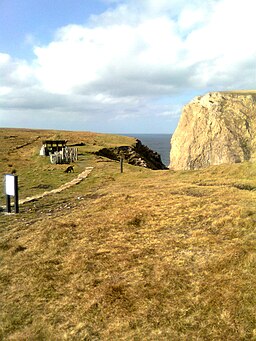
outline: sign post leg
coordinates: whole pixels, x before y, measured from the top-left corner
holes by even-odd
[[[19,206],[18,191],[18,176],[15,176],[14,178],[15,194],[14,199],[15,213],[19,213]]]
[[[11,199],[10,195],[6,195],[6,212],[9,213],[11,212]]]

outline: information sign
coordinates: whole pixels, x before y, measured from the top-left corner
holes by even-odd
[[[8,195],[14,196],[15,194],[15,176],[10,174],[6,174],[8,175],[5,175],[6,192],[7,196]]]
[[[6,201],[6,210],[9,214],[11,211],[11,199],[12,195],[14,197],[14,201],[15,213],[19,213],[19,209],[18,190],[18,176],[10,174],[6,174],[5,177],[5,181]]]

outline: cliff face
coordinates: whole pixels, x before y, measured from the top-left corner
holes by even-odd
[[[162,162],[159,154],[153,151],[146,146],[142,144],[140,140],[136,140],[136,144],[133,146],[123,146],[112,148],[104,148],[95,153],[98,155],[106,157],[114,160],[118,160],[122,157],[130,164],[143,167],[148,168],[155,170],[159,170],[168,169]]]
[[[178,126],[171,140],[171,152],[170,157],[171,161],[170,168],[175,170],[182,169],[197,169],[212,165],[216,165],[224,163],[236,163],[246,161],[256,161],[256,91],[241,91],[239,92],[221,92],[209,93],[201,97],[197,97],[184,107]]]

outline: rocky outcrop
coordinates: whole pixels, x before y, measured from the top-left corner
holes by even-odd
[[[140,140],[136,140],[135,145],[131,146],[123,146],[112,148],[104,148],[95,153],[97,155],[106,157],[113,160],[120,160],[121,157],[125,159],[128,163],[133,165],[148,168],[155,170],[169,169],[162,163],[160,155],[156,152],[150,149],[146,146],[142,144]]]
[[[178,126],[171,139],[170,168],[176,170],[198,169],[212,165],[217,165],[225,163],[237,163],[245,161],[254,161],[256,158],[256,91],[235,91],[233,92],[219,92],[209,93],[201,97],[197,97],[184,107]]]

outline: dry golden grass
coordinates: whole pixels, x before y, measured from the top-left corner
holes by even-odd
[[[85,165],[95,167],[88,179],[71,189],[23,206],[19,215],[13,216],[0,215],[0,255],[1,259],[0,280],[0,339],[7,340],[238,340],[256,340],[255,308],[256,304],[256,257],[255,253],[256,197],[256,165],[250,163],[210,167],[201,171],[172,172],[168,171],[153,171],[125,164],[125,172],[120,175],[118,162],[107,162],[84,152]],[[57,182],[61,180],[56,170],[53,176]]]
[[[220,91],[224,93],[236,94],[240,94],[244,95],[244,94],[248,95],[252,94],[256,94],[256,90],[255,89],[253,90],[240,90],[224,91]]]

